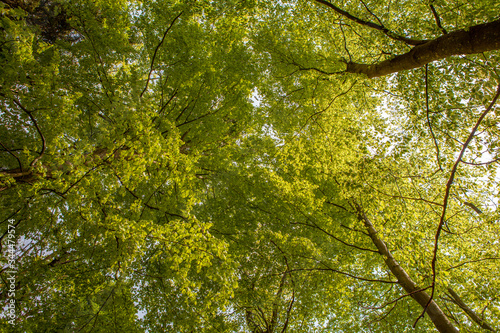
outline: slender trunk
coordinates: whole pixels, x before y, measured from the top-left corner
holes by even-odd
[[[425,291],[418,291],[421,289],[411,278],[408,274],[399,264],[388,249],[385,243],[378,237],[377,232],[373,225],[361,208],[360,206],[357,206],[359,219],[362,221],[366,228],[372,241],[380,253],[384,258],[385,263],[397,279],[399,284],[403,287],[405,291],[423,307],[424,307],[429,303],[426,311],[438,331],[444,333],[459,333],[458,329],[454,327],[447,317],[437,304],[437,303],[433,301],[429,302],[430,297]]]
[[[495,331],[491,326],[477,315],[472,309],[467,306],[453,289],[449,288],[447,289],[452,298],[452,302],[459,306],[469,317],[472,320],[476,323],[482,328],[491,331]]]
[[[492,22],[473,26],[469,28],[456,31],[450,33],[412,48],[409,52],[381,62],[376,64],[370,65],[348,62],[346,72],[364,74],[371,78],[383,76],[393,73],[416,68],[421,67],[428,63],[455,55],[460,55],[473,54],[500,49],[500,19]]]

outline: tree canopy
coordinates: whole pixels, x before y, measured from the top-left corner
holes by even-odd
[[[260,1],[2,0],[0,6],[0,235],[1,246],[0,299],[3,310],[15,303],[15,316],[0,315],[0,328],[6,332],[331,332],[477,332],[500,330],[499,268],[500,252],[499,180],[500,142],[499,105],[500,89],[500,4],[496,1],[342,1],[310,0]]]

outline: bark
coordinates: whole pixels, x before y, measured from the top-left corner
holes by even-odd
[[[390,38],[394,40],[401,41],[407,44],[412,45],[420,45],[428,41],[425,40],[414,39],[399,35],[391,31],[385,27],[382,23],[378,24],[368,21],[359,18],[349,13],[334,5],[328,1],[324,0],[314,0],[316,2],[326,6],[346,18],[359,24],[382,32]]]
[[[465,304],[454,290],[448,287],[448,291],[452,298],[452,302],[459,306],[470,318],[472,320],[484,329],[491,331],[496,331],[482,319],[470,308]]]
[[[455,55],[460,55],[475,54],[500,49],[500,19],[492,22],[478,25],[449,33],[438,38],[416,46],[406,53],[373,65],[360,64],[351,62],[347,64],[346,72],[353,73],[364,74],[371,78],[384,76],[389,74],[420,67],[431,62],[449,57]]]
[[[442,333],[458,333],[459,331],[453,325],[445,314],[433,299],[429,304],[430,296],[417,285],[403,268],[399,264],[388,249],[384,241],[379,238],[377,234],[378,233],[371,222],[363,211],[360,206],[357,206],[358,212],[358,217],[365,226],[372,241],[380,253],[384,258],[386,264],[394,276],[398,279],[398,283],[402,286],[405,291],[424,308],[427,306],[426,312],[438,331]]]
[[[43,163],[42,162],[38,168],[30,167],[26,169],[17,168],[9,170],[0,171],[0,175],[13,178],[14,182],[9,185],[0,185],[0,192],[1,192],[13,187],[18,184],[32,184],[42,179],[53,179],[54,172],[61,171],[69,175],[75,167],[69,162],[67,162],[62,165],[57,166]],[[82,165],[88,168],[97,163],[101,163],[111,157],[115,159],[120,158],[120,153],[123,149],[118,149],[110,153],[108,149],[104,148],[97,148],[94,152],[90,153],[84,154],[87,158]]]
[[[16,169],[8,170],[0,172],[0,175],[8,177],[12,177],[14,181],[14,184],[5,185],[6,184],[0,183],[0,192],[4,191],[11,187],[15,184],[22,183],[32,184],[33,183],[37,181],[40,177],[41,176],[37,174],[32,171],[33,170],[23,171],[17,167]]]

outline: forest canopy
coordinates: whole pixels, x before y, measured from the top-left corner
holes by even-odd
[[[0,5],[0,245],[0,331],[7,332],[247,332],[252,333],[325,332],[493,332],[500,330],[500,217],[498,208],[500,147],[500,1],[382,1],[286,0],[280,1],[134,0],[1,0]]]

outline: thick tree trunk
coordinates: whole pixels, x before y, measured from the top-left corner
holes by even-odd
[[[430,296],[424,291],[419,291],[420,289],[407,273],[394,258],[384,242],[378,237],[377,232],[371,222],[361,208],[358,206],[359,219],[363,222],[368,232],[370,237],[380,253],[384,258],[385,263],[397,279],[399,284],[403,287],[405,291],[423,307],[424,307],[428,304],[426,312],[438,331],[442,333],[459,333],[458,329],[454,327],[447,317],[437,304],[437,303],[433,301],[429,302]]]
[[[455,31],[420,45],[416,46],[406,53],[376,64],[370,65],[348,62],[346,72],[353,73],[364,74],[371,78],[383,76],[393,73],[420,67],[431,62],[449,57],[455,55],[473,54],[500,49],[500,19],[492,22],[474,26],[466,29]]]

